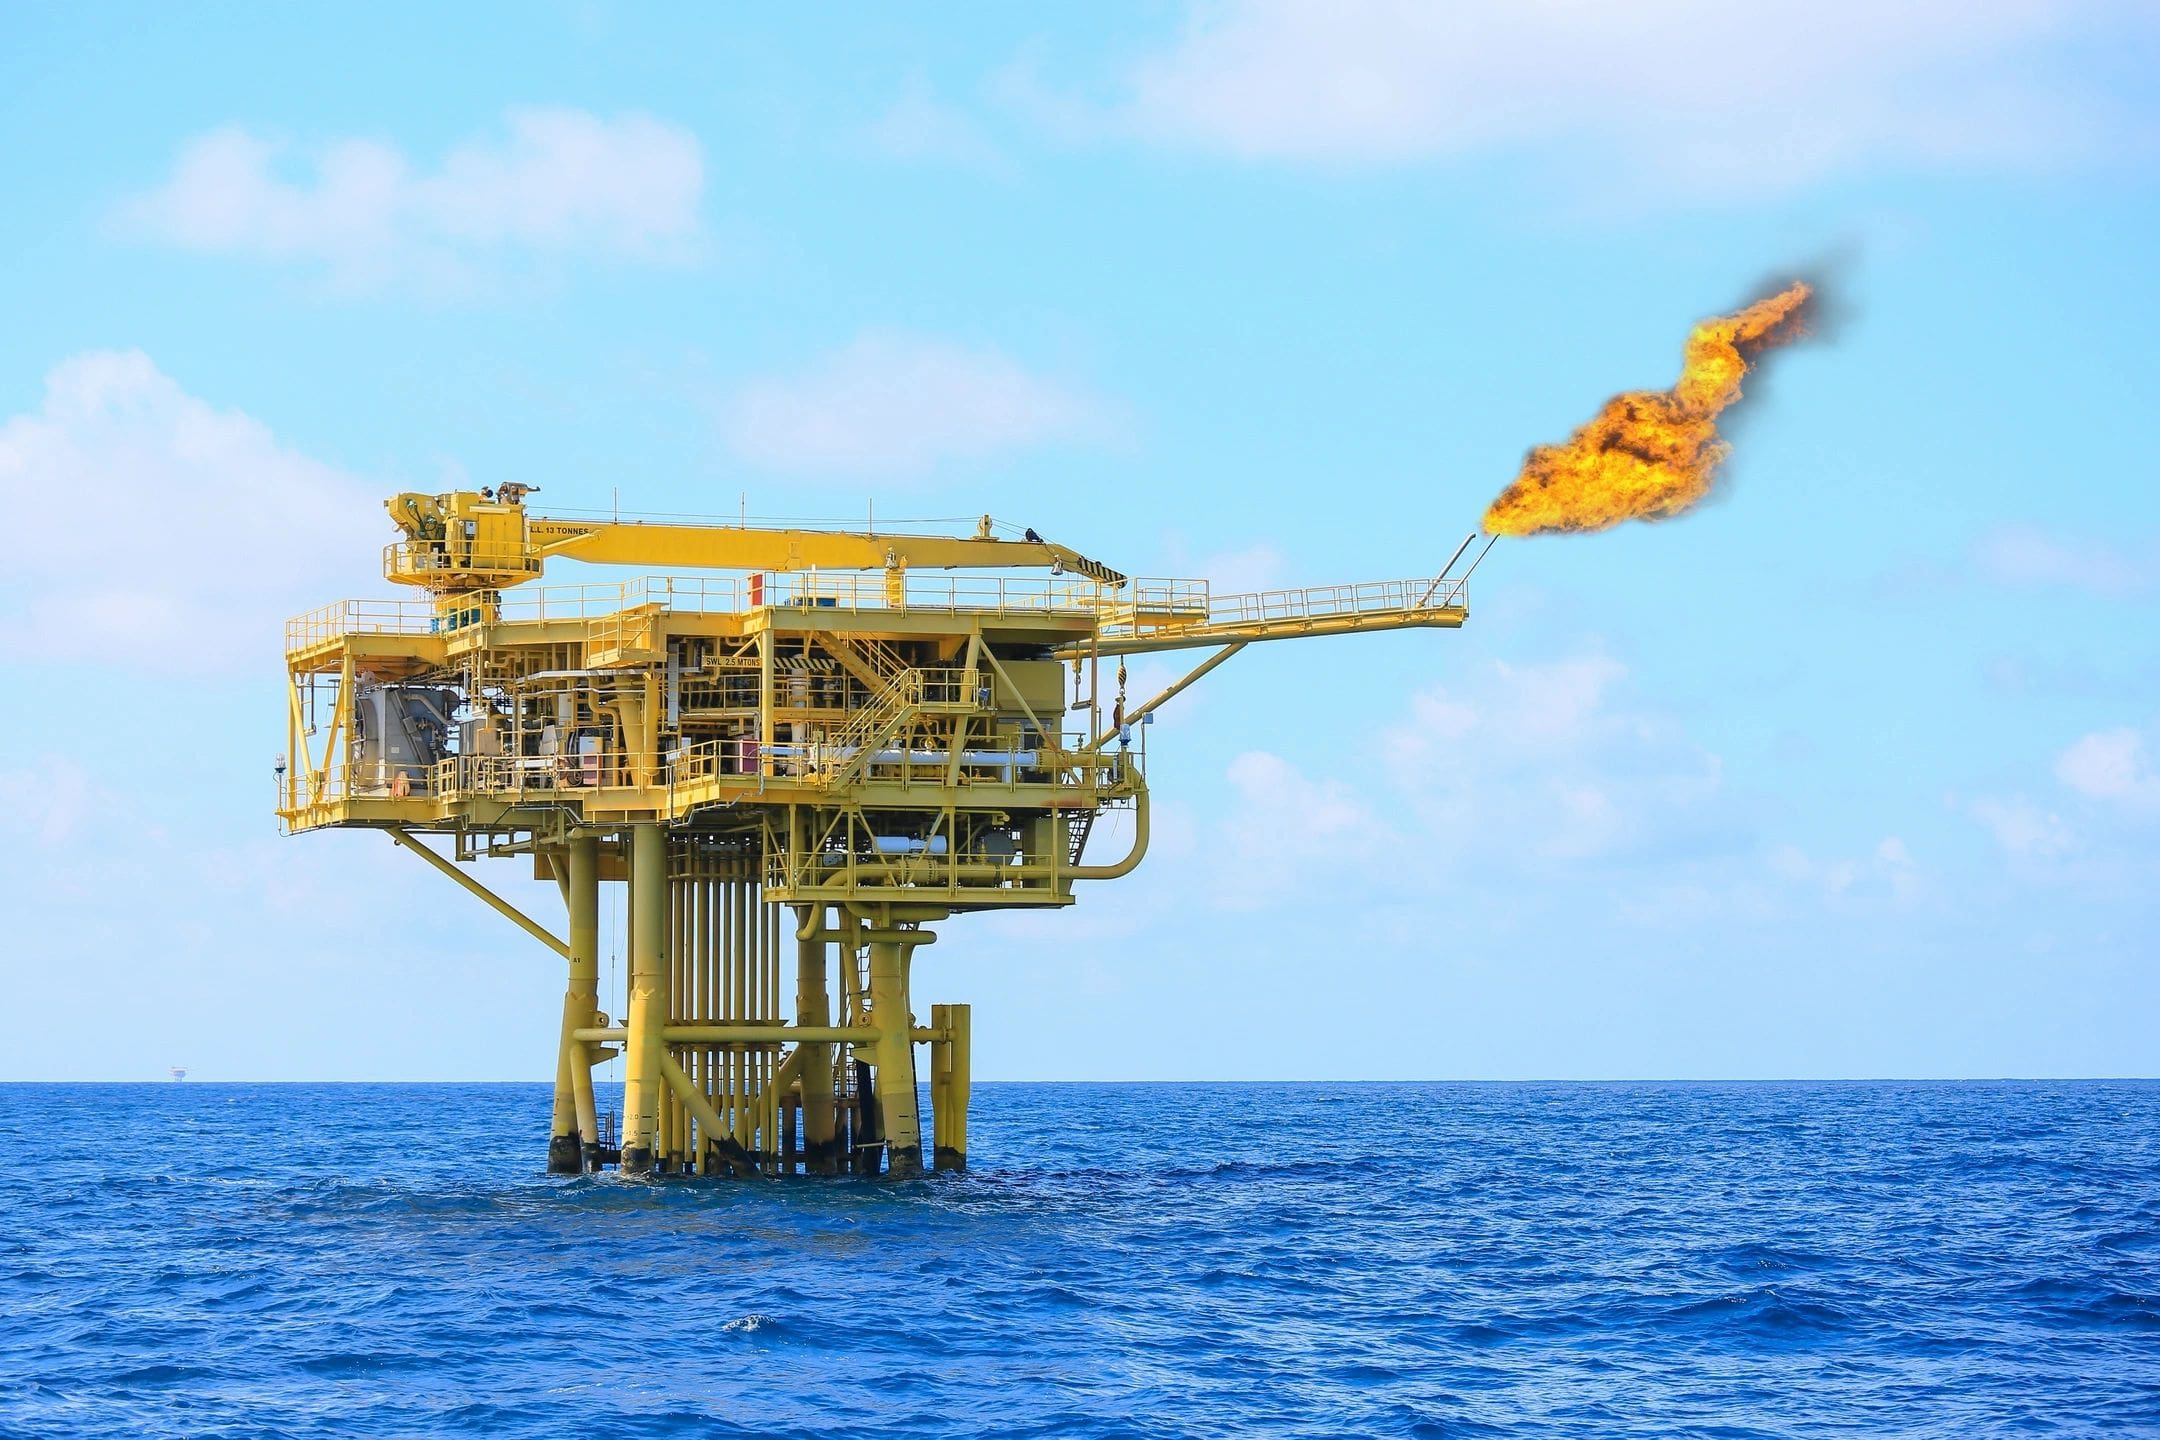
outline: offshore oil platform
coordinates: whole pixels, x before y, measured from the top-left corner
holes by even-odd
[[[1146,728],[1156,709],[1252,642],[1464,623],[1468,540],[1437,577],[1214,596],[1204,581],[1133,579],[1069,548],[982,522],[971,537],[539,516],[526,509],[527,485],[392,498],[384,575],[424,598],[333,603],[287,624],[288,765],[281,761],[278,813],[290,833],[340,826],[382,829],[567,963],[547,1164],[555,1173],[919,1175],[925,1166],[915,1049],[927,1045],[934,1169],[965,1168],[970,1081],[970,1007],[911,1008],[911,960],[956,913],[1073,904],[1077,884],[1131,874],[1149,845]],[[482,885],[461,863],[510,856],[559,885],[568,916],[560,936]],[[624,886],[624,992],[600,1007],[602,885]],[[1129,704],[1124,656],[1189,649],[1211,652],[1159,693]],[[558,588],[536,584],[550,560],[699,572]],[[1088,837],[1105,810],[1131,812],[1131,846],[1114,860],[1088,857]],[[595,1105],[593,1071],[618,1055],[624,1063],[621,1119]],[[793,1004],[782,993],[791,951]]]

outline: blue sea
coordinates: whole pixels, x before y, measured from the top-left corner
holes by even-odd
[[[2160,1434],[2160,1083],[979,1085],[970,1173],[917,1180],[635,1181],[545,1176],[546,1086],[276,1086],[0,1085],[0,1436],[184,1436],[1927,1436]]]

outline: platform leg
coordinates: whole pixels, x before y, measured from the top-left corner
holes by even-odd
[[[840,1157],[834,1114],[834,1046],[823,1043],[806,1043],[801,1046],[802,1061],[799,1068],[804,1170],[812,1174],[838,1173]],[[821,933],[818,938],[797,940],[796,1024],[807,1026],[829,1026],[832,1022],[828,979],[830,945]],[[798,930],[824,930],[825,906],[795,906]]]
[[[877,1175],[880,1156],[876,1147],[880,1139],[878,1104],[872,1081],[872,1067],[867,1061],[851,1060],[854,1095],[852,1110],[848,1157],[848,1172],[859,1175]],[[868,1047],[853,1047],[858,1054]]]
[[[597,838],[574,838],[567,848],[565,884],[569,916],[568,942],[570,953],[559,1045],[558,1069],[548,1163],[550,1173],[573,1174],[597,1169],[597,1136],[591,1082],[591,1058],[588,1045],[573,1038],[574,1030],[593,1025],[598,999]]]
[[[933,1043],[934,1168],[939,1171],[965,1171],[966,1165],[968,1110],[971,1098],[970,1006],[963,1004],[933,1006],[932,1026],[946,1037]]]
[[[630,870],[631,958],[626,1026],[624,1119],[621,1168],[625,1174],[650,1174],[659,1160],[665,1041],[662,1034],[669,1008],[666,944],[670,920],[667,834],[656,822],[631,825],[632,846]]]
[[[887,1175],[900,1179],[922,1173],[922,1150],[907,983],[911,945],[888,940],[874,940],[870,946],[871,1018],[879,1033],[873,1052],[880,1131],[885,1142]]]

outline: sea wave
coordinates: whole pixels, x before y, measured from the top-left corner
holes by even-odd
[[[538,1086],[227,1087],[189,1084],[138,1087],[0,1086],[0,1141],[37,1160],[0,1171],[0,1436],[553,1436],[613,1425],[658,1435],[1268,1435],[1561,1436],[2106,1433],[2160,1428],[2160,1084],[976,1086],[973,1170],[899,1185],[866,1180],[653,1182],[540,1174],[549,1092]]]

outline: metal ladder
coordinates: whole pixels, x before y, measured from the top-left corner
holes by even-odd
[[[867,763],[876,743],[905,718],[918,701],[922,688],[922,672],[906,667],[888,679],[884,687],[873,695],[870,702],[853,713],[839,735],[826,738],[826,749],[846,755],[835,768],[823,770],[819,782],[829,788],[849,783]]]
[[[1068,863],[1076,867],[1080,862],[1096,816],[1095,810],[1068,812],[1066,817],[1068,832]]]

